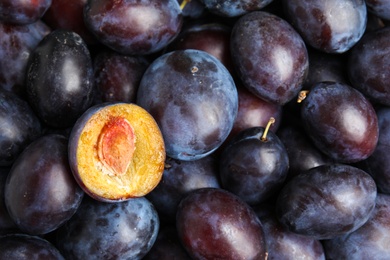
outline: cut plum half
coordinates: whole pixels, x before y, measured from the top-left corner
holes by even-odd
[[[160,129],[152,116],[144,109],[136,104],[128,103],[103,103],[90,108],[80,117],[74,126],[70,135],[69,148],[69,159],[72,171],[78,183],[88,195],[100,201],[113,202],[144,196],[154,189],[161,180],[166,156],[164,141]]]

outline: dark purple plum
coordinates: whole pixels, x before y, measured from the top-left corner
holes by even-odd
[[[334,163],[334,160],[331,159],[319,150],[312,142],[301,127],[291,125],[287,125],[280,128],[277,132],[278,136],[284,145],[286,149],[289,159],[289,170],[287,180],[305,171],[318,166],[328,164]]]
[[[7,23],[14,24],[21,24],[19,25],[30,24],[36,22],[41,18],[50,6],[52,4],[52,0],[2,0],[0,3],[0,21]]]
[[[230,138],[236,135],[240,132],[248,128],[260,126],[265,127],[272,116],[275,120],[274,124],[272,124],[270,128],[273,132],[277,131],[281,123],[282,119],[282,106],[274,103],[268,102],[256,96],[252,93],[248,91],[245,87],[238,85],[237,89],[238,91],[238,111],[237,116],[230,134]]]
[[[39,20],[38,22],[26,25],[14,25],[2,23],[0,21],[0,88],[13,92],[22,97],[26,96],[25,82],[28,59],[32,52],[46,35],[50,33],[50,28]]]
[[[190,49],[173,51],[161,56],[152,62],[143,76],[137,94],[137,104],[147,110],[156,119],[164,138],[167,156],[181,160],[193,160],[202,158],[213,152],[224,142],[231,130],[238,111],[238,95],[234,80],[226,68],[218,59],[204,51]]]
[[[250,12],[259,10],[263,8],[274,0],[231,0],[227,1],[215,0],[200,0],[205,6],[207,10],[215,14],[220,16],[233,17],[237,17],[246,14]]]
[[[29,59],[27,67],[27,78],[26,84],[28,101],[40,119],[48,125],[57,128],[64,128],[72,126],[79,116],[92,104],[95,87],[94,89],[93,67],[90,53],[86,44],[79,35],[71,31],[59,30],[55,30],[45,37],[34,50]]]
[[[146,256],[141,259],[146,260],[191,260],[191,259],[185,250],[183,246],[182,246],[178,237],[177,231],[175,226],[168,225],[160,227],[158,235],[156,240],[152,247]]]
[[[87,27],[96,37],[102,43],[116,51],[124,54],[137,55],[141,55],[155,53],[161,50],[165,47],[176,37],[180,30],[183,22],[181,11],[177,0],[142,1],[134,0],[104,1],[106,0],[89,0],[84,8],[84,20]]]
[[[367,21],[367,9],[364,0],[303,0],[293,1],[283,0],[283,5],[287,19],[291,24],[302,36],[307,44],[324,52],[333,53],[344,53],[353,47],[360,39],[365,32]]]
[[[204,51],[214,56],[222,62],[229,71],[233,74],[234,70],[231,58],[230,47],[230,40],[231,28],[227,25],[222,23],[212,22],[205,22],[203,23],[190,25],[183,29],[175,41],[170,47],[175,50],[195,49]]]
[[[192,259],[229,259],[233,260],[250,259],[266,259],[267,250],[262,225],[253,209],[235,195],[225,190],[216,188],[204,188],[193,191],[182,200],[178,208],[176,225],[179,238],[181,242]]]
[[[255,11],[242,16],[233,26],[231,37],[231,47],[232,59],[237,71],[238,75],[242,81],[244,86],[257,96],[265,100],[283,105],[290,101],[297,95],[306,76],[308,71],[308,55],[306,47],[300,35],[295,31],[291,25],[281,18],[268,12],[260,11]]]
[[[266,234],[265,238],[268,251],[268,260],[277,260],[300,259],[325,260],[325,254],[324,249],[320,241],[316,239],[294,233],[290,231],[278,221],[272,210],[261,205],[255,207],[255,211],[259,218],[262,224],[265,235]]]
[[[91,44],[96,44],[96,39],[92,34],[86,27],[84,21],[84,17],[83,13],[84,7],[88,0],[74,0],[70,1],[66,0],[54,0],[42,18],[43,21],[53,29],[62,29],[69,30],[75,32],[81,36],[86,43]]]
[[[28,103],[15,94],[11,92],[0,89],[0,122],[1,120],[0,129],[0,166],[11,166],[16,159],[26,146],[39,137],[43,132],[41,123]]]
[[[313,86],[308,95],[302,102],[301,111],[301,118],[305,131],[319,150],[326,154],[332,159],[338,162],[347,163],[357,162],[365,159],[372,154],[377,144],[379,132],[377,115],[371,103],[362,93],[348,85],[335,82],[321,82]]]
[[[57,246],[66,259],[140,259],[147,254],[153,245],[157,237],[160,224],[158,215],[152,204],[145,198],[136,198],[118,203],[99,202],[85,195],[85,198],[74,216],[64,225],[57,231]]]
[[[378,122],[379,128],[379,134],[378,143],[372,155],[365,160],[358,164],[372,176],[376,182],[379,191],[383,193],[390,194],[390,155],[389,151],[390,141],[390,108],[382,106],[377,111]]]
[[[60,135],[46,135],[32,142],[21,154],[14,163],[8,175],[5,187],[5,204],[12,219],[21,231],[34,235],[39,235],[46,234],[55,230],[71,218],[78,208],[80,204],[84,194],[76,182],[69,167],[67,150],[68,144],[68,140],[64,137]]]
[[[385,68],[390,65],[390,28],[385,27],[385,28],[370,32],[364,35],[361,40],[354,47],[349,54],[348,67],[348,73],[352,86],[356,88],[373,101],[373,102],[385,105],[390,105],[390,88],[388,84],[388,80],[390,77],[390,73]]]
[[[10,170],[9,168],[2,168],[4,167],[0,168],[0,235],[11,233],[19,232],[19,231],[16,225],[12,219],[9,215],[8,211],[5,204],[5,185],[8,174]]]
[[[251,205],[255,205],[265,201],[275,194],[279,190],[286,179],[289,167],[289,160],[287,152],[283,144],[280,140],[277,135],[270,131],[268,126],[267,128],[261,127],[254,127],[246,129],[237,134],[228,144],[226,148],[221,153],[219,161],[219,173],[222,187],[238,196],[247,203]]]
[[[97,90],[102,102],[116,102],[114,101],[133,103],[136,101],[136,96],[139,84],[143,75],[149,64],[149,63],[145,58],[138,56],[131,56],[123,55],[113,52],[101,52],[96,55],[94,61],[95,83]]]
[[[8,234],[10,235],[0,236],[0,259],[36,260],[65,260],[65,259],[54,245],[45,239],[41,238],[41,237],[24,234]]]
[[[170,158],[166,159],[164,172],[161,180],[157,187],[146,196],[151,201],[158,211],[162,219],[170,223],[175,222],[177,208],[180,202],[187,194],[196,189],[209,187],[220,188],[217,163],[216,159],[211,155],[210,155],[198,160],[192,161],[181,161]]]
[[[390,2],[385,0],[365,0],[366,5],[369,12],[385,20],[390,20]]]
[[[331,239],[354,231],[363,225],[368,220],[374,209],[377,192],[377,188],[375,182],[369,174],[358,168],[349,165],[337,164],[323,165],[308,170],[298,175],[287,182],[278,195],[276,203],[276,215],[279,221],[292,232],[321,240],[324,239]]]
[[[351,233],[328,240],[323,241],[325,252],[328,260],[341,259],[349,259],[353,260],[366,259],[381,259],[385,260],[390,258],[390,250],[389,246],[390,236],[390,222],[389,218],[390,210],[390,195],[378,193],[375,208],[370,218],[363,226]]]

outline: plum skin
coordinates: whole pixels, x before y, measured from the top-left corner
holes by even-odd
[[[286,183],[286,184],[279,193],[277,197],[275,212],[279,221],[290,231],[317,239],[331,239],[344,234],[354,231],[363,225],[369,218],[375,207],[375,202],[377,194],[377,188],[375,182],[369,174],[358,168],[349,165],[339,164],[329,164],[312,168],[296,176]]]
[[[69,167],[67,149],[68,141],[64,136],[55,134],[50,134],[37,139],[26,148],[14,163],[8,176],[5,188],[5,203],[11,217],[19,229],[27,233],[37,235],[46,234],[57,229],[61,225],[71,218],[78,208],[84,195],[83,191],[77,184]]]
[[[231,130],[238,111],[238,94],[233,78],[227,69],[218,59],[204,51],[189,49],[187,50],[178,50],[162,55],[151,64],[143,76],[138,90],[136,103],[145,109],[154,117],[162,132],[165,143],[167,155],[172,158],[182,160],[197,160],[210,154],[214,151],[224,142]]]
[[[153,205],[145,197],[136,198],[118,203],[107,203],[95,200],[88,196],[86,196],[73,218],[58,229],[56,236],[56,242],[57,246],[66,259],[141,259],[150,249],[156,240],[160,226],[159,217]]]

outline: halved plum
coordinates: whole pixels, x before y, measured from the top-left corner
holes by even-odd
[[[115,202],[145,195],[155,188],[160,181],[164,170],[164,164],[166,155],[164,141],[160,129],[152,116],[140,106],[130,103],[114,102],[116,103],[104,103],[93,106],[82,115],[75,124],[70,135],[69,148],[69,159],[72,171],[77,181],[86,193],[95,199],[108,202]]]

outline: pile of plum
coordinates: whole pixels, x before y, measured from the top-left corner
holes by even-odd
[[[390,1],[380,0],[87,0],[0,0],[0,259],[236,259],[390,259],[390,26]]]

